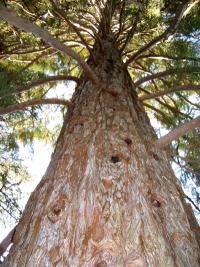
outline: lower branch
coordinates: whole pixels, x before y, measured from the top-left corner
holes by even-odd
[[[171,131],[169,133],[162,137],[157,140],[156,140],[155,144],[157,148],[161,149],[164,148],[170,144],[173,140],[177,140],[177,139],[195,128],[200,126],[200,116],[198,116],[198,117],[190,121],[185,123]]]
[[[2,109],[0,109],[0,115],[4,115],[7,114],[21,110],[25,109],[25,108],[38,105],[49,104],[55,104],[69,106],[71,102],[63,99],[59,99],[55,98],[47,99],[41,98],[43,99],[35,99],[24,102],[18,104],[12,105]]]
[[[32,88],[44,84],[57,81],[73,81],[77,83],[79,82],[79,78],[75,77],[76,76],[62,75],[57,75],[55,76],[50,76],[43,79],[39,79],[29,83],[29,84],[22,86],[18,87],[12,91],[6,91],[6,92],[2,94],[0,92],[0,100],[2,97],[9,96],[14,94],[18,94],[27,91]]]

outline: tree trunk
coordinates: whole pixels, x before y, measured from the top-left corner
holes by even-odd
[[[17,228],[10,254],[3,264],[4,267],[43,267],[50,266],[62,267],[66,266],[73,267],[148,267],[199,267],[199,247],[197,237],[197,226],[190,208],[185,202],[180,186],[169,165],[165,153],[157,150],[153,144],[156,137],[143,108],[138,99],[128,72],[123,69],[118,52],[112,44],[105,41],[102,47],[95,50],[94,54],[97,64],[93,66],[89,63],[101,81],[101,88],[96,88],[85,77],[73,96],[72,104],[67,113],[62,130],[49,166],[45,175],[31,196],[26,207],[22,218]]]

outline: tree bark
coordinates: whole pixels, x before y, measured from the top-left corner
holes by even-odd
[[[77,88],[68,111],[53,155],[45,175],[30,198],[15,233],[11,250],[9,256],[3,264],[4,267],[61,267],[65,266],[74,267],[137,267],[199,267],[200,260],[198,240],[198,228],[190,207],[186,204],[179,182],[174,175],[164,152],[158,150],[154,145],[156,137],[141,103],[133,89],[131,78],[124,68],[117,50],[110,43],[105,41],[100,50],[97,46],[93,53],[98,64],[94,66],[90,65],[98,76],[103,87],[97,88],[85,77]]]

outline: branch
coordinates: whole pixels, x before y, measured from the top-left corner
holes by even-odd
[[[161,105],[168,109],[175,117],[179,115],[180,113],[181,117],[186,117],[187,115],[187,118],[191,119],[193,118],[186,114],[185,114],[179,110],[177,106],[175,104],[175,107],[170,105],[164,101],[164,102],[157,98],[154,100],[156,101]],[[161,110],[155,109],[157,108],[151,106],[151,110],[152,109],[158,113],[161,114],[164,119],[165,117],[165,120],[169,121],[169,118],[168,118],[161,113],[164,113],[159,111]],[[148,94],[149,94],[149,92],[143,88],[140,87],[140,90]],[[142,104],[148,107],[149,105],[145,103]]]
[[[125,6],[125,0],[123,0],[121,4],[120,12],[119,17],[119,29],[116,35],[115,41],[116,40],[117,40],[121,34],[122,28],[122,24],[123,14]]]
[[[185,198],[190,201],[195,208],[195,209],[199,211],[197,212],[200,212],[200,209],[199,208],[189,196],[185,195]]]
[[[159,92],[154,93],[150,94],[152,93],[139,97],[139,100],[143,101],[156,98],[162,96],[172,93],[182,91],[200,90],[200,84],[198,85],[188,85],[178,86],[174,88],[170,88]]]
[[[40,86],[40,85],[48,83],[57,81],[66,80],[73,81],[77,83],[79,82],[79,78],[75,77],[76,76],[62,75],[58,75],[54,76],[50,76],[46,78],[42,79],[39,79],[29,83],[29,84],[22,86],[18,87],[12,91],[3,93],[4,94],[0,95],[0,100],[2,97],[9,96],[14,94],[18,94],[33,88],[33,87]]]
[[[7,108],[0,109],[0,115],[4,115],[7,114],[21,110],[25,109],[25,108],[37,105],[50,104],[55,104],[69,106],[71,102],[63,99],[54,98],[48,99],[43,98],[41,99],[34,99],[20,103],[6,107]]]
[[[129,64],[136,60],[139,56],[150,48],[156,45],[164,40],[168,39],[170,35],[174,34],[176,31],[182,19],[188,14],[192,7],[198,3],[200,1],[198,0],[185,0],[183,4],[181,4],[177,11],[175,16],[170,26],[160,35],[156,37],[148,43],[140,48],[136,53],[135,53],[125,62],[124,67],[128,67]]]
[[[149,108],[162,116],[164,120],[166,120],[168,123],[170,120],[164,112],[159,109],[158,109],[151,105],[146,103],[142,104],[147,107],[148,108]]]
[[[41,38],[52,47],[60,51],[64,54],[69,56],[76,60],[83,69],[88,78],[97,86],[101,85],[96,75],[90,67],[80,55],[75,52],[69,47],[66,46],[62,43],[56,38],[52,36],[49,32],[39,27],[31,22],[24,19],[20,17],[13,11],[9,9],[4,7],[0,7],[0,16],[13,26],[17,27],[26,32],[32,33],[37,36]]]
[[[8,247],[13,241],[13,237],[15,233],[16,229],[16,228],[15,226],[3,240],[0,244],[0,257],[1,257]]]
[[[160,54],[161,55],[155,54],[145,54],[147,55],[142,55],[137,58],[140,59],[145,59],[149,58],[152,59],[167,60],[176,60],[191,61],[200,62],[200,58],[196,57],[179,57],[168,55],[162,54],[164,55]]]
[[[195,128],[200,126],[200,116],[198,116],[198,117],[190,121],[183,124],[171,131],[167,134],[157,140],[156,141],[155,143],[156,147],[161,149],[164,148],[170,144],[173,140],[177,140],[177,139]]]
[[[143,83],[148,81],[151,80],[166,76],[174,74],[185,73],[194,73],[197,69],[200,73],[200,68],[198,67],[185,67],[183,68],[171,69],[161,72],[156,73],[151,75],[147,75],[147,76],[142,78],[135,82],[135,85],[136,87]]]

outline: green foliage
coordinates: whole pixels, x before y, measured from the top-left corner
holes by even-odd
[[[0,209],[1,219],[5,224],[9,216],[12,221],[16,222],[21,214],[21,208],[19,202],[21,195],[20,184],[27,179],[28,175],[26,169],[22,168],[21,162],[18,156],[18,145],[14,135],[7,127],[5,122],[1,121],[0,124]]]

